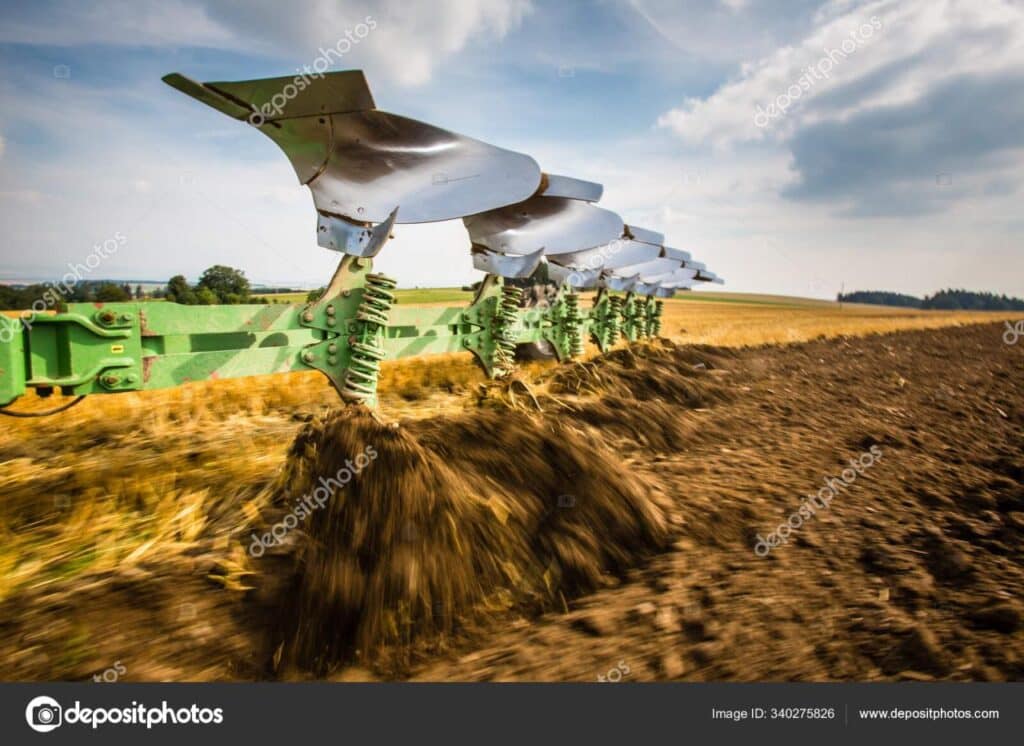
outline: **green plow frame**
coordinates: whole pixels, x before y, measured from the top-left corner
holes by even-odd
[[[321,299],[304,305],[185,306],[166,302],[64,304],[56,314],[32,314],[23,320],[0,316],[0,407],[5,407],[33,388],[42,397],[56,392],[74,396],[169,388],[193,382],[316,369],[324,373],[345,400],[376,406],[378,377],[382,360],[466,351],[472,353],[490,377],[499,378],[513,373],[516,345],[547,340],[561,362],[583,355],[588,338],[605,352],[623,337],[631,342],[657,333],[662,301],[614,296],[599,290],[592,308],[582,309],[580,295],[563,289],[548,308],[520,308],[522,290],[505,284],[498,276],[487,275],[469,306],[458,308],[409,308],[395,303],[395,280],[372,272],[372,260],[345,255]]]

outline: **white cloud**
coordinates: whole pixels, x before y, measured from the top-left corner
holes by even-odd
[[[229,0],[101,0],[89,4],[68,0],[45,0],[11,10],[0,28],[0,41],[61,46],[95,44],[138,46],[205,46],[274,55],[286,59],[312,63],[322,47],[333,47],[370,15],[376,22],[376,28],[353,48],[352,59],[377,70],[403,85],[419,85],[429,80],[438,63],[473,43],[493,43],[517,27],[531,10],[530,0],[384,0],[376,3],[369,0],[302,0],[283,4],[277,0],[249,0],[243,4]]]
[[[478,39],[486,43],[498,40],[520,24],[524,16],[531,8],[526,0],[451,0],[441,3],[386,3],[378,20],[376,36],[368,47],[367,55],[382,66],[397,81],[407,84],[420,84],[429,80],[436,64],[445,57],[459,52],[472,41]],[[368,13],[371,4],[366,3]]]
[[[5,17],[0,30],[0,42],[60,46],[99,44],[143,46],[175,46],[179,45],[218,46],[229,43],[232,37],[229,30],[212,21],[201,4],[187,0],[98,0],[87,4],[69,0],[42,0],[35,3],[27,3],[4,9]]]
[[[955,76],[974,73],[992,75],[1007,71],[1024,71],[1024,7],[1002,0],[980,3],[967,0],[880,0],[864,3],[835,0],[817,12],[818,25],[798,43],[783,47],[755,62],[745,64],[739,75],[706,98],[687,98],[682,105],[664,114],[658,121],[689,144],[711,143],[719,146],[769,138],[784,139],[801,127],[827,119],[840,120],[865,110],[908,103],[919,99]],[[843,53],[842,42],[874,17],[882,24],[852,54],[826,56],[834,50]],[[796,86],[787,111],[762,129],[754,121],[759,108],[781,99],[783,106],[791,86]],[[825,79],[819,72],[831,67]]]
[[[682,3],[677,0],[629,0],[629,6],[646,21],[648,25],[682,54],[706,62],[731,64],[747,59],[756,59],[803,35],[815,19],[815,11],[823,0],[692,0]]]

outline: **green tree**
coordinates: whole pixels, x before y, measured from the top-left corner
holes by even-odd
[[[83,280],[74,283],[66,297],[69,302],[90,302],[96,300],[95,295],[97,284],[89,281]]]
[[[124,286],[113,283],[104,283],[95,289],[95,300],[98,302],[122,302],[131,300],[131,296],[130,292],[126,291]]]
[[[204,289],[210,290],[216,297],[218,302],[228,304],[244,303],[248,301],[251,293],[250,284],[243,271],[222,265],[214,265],[206,270],[201,277],[196,288],[198,292]]]
[[[176,275],[169,280],[167,285],[165,297],[167,301],[188,305],[195,305],[197,302],[196,293],[189,285],[186,278],[182,275]]]
[[[323,295],[326,290],[326,285],[317,289],[309,291],[306,298],[307,302],[314,302],[320,299]]]
[[[4,285],[0,285],[0,310],[22,310],[21,301],[21,294],[17,289]]]
[[[195,293],[196,303],[199,305],[215,305],[219,303],[219,298],[209,287],[198,287]]]

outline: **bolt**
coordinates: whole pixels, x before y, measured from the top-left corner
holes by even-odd
[[[302,353],[302,360],[308,364],[314,362],[314,355],[311,351],[307,351]]]
[[[332,355],[327,358],[327,360],[328,364],[332,366],[337,365],[338,361],[337,357]]]
[[[471,343],[470,339],[467,338],[463,340],[463,346],[466,347],[470,347]]]
[[[351,290],[347,289],[343,289],[341,293],[341,296],[346,298],[350,296],[351,294]]]
[[[133,384],[135,383],[137,379],[135,375],[133,374],[128,374],[124,379],[127,384]]]
[[[337,323],[336,319],[332,318],[328,318],[326,324],[330,327],[335,327]]]
[[[119,383],[120,379],[116,376],[112,375],[107,375],[102,378],[101,382],[104,386],[111,387],[115,386]]]
[[[337,353],[338,348],[337,344],[336,344],[332,342],[328,346],[328,353],[333,355]]]
[[[119,320],[123,323],[130,322],[133,318],[132,314],[128,313],[124,313],[120,315]]]
[[[314,317],[313,313],[311,311],[307,311],[303,313],[302,318],[304,322],[312,322]]]
[[[101,324],[107,325],[111,324],[115,322],[116,318],[115,314],[111,311],[105,311],[100,313],[98,317]]]
[[[334,306],[329,304],[326,308],[326,313],[330,316],[334,316],[336,312]]]

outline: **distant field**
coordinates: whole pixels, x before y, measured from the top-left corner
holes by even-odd
[[[468,291],[464,291],[456,287],[449,288],[397,289],[396,294],[399,303],[410,304],[453,303],[469,302],[473,294]],[[254,298],[265,298],[272,303],[304,303],[308,292],[297,292],[295,293],[261,294],[254,294]]]
[[[914,309],[834,302],[812,299],[732,293],[686,293],[666,301],[661,334],[681,341],[726,346],[739,346],[806,341],[820,337],[852,336],[912,329],[923,329],[1024,317],[1020,312],[923,311]]]
[[[828,300],[776,295],[697,290],[678,293],[673,300],[724,303],[737,303],[778,306],[783,305],[800,307],[815,306],[837,306],[834,301]]]
[[[677,294],[676,300],[689,302],[734,303],[761,305],[805,307],[810,306],[837,306],[833,301],[789,296],[696,290]],[[469,302],[472,296],[471,292],[465,291],[458,287],[398,289],[396,293],[399,303],[414,304],[449,303]],[[269,302],[286,303],[301,303],[306,301],[307,291],[289,293],[254,293],[254,298],[266,298]],[[585,297],[591,295],[584,292]]]

